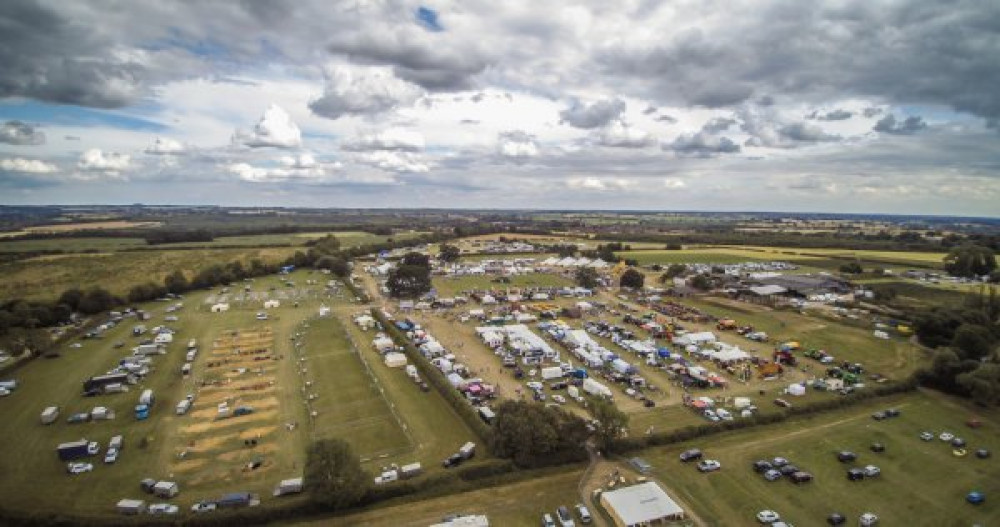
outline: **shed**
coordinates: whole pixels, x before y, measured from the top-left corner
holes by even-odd
[[[646,525],[656,522],[663,522],[683,519],[685,514],[682,508],[670,498],[656,482],[647,482],[606,492],[601,495],[601,503],[608,512],[617,527],[628,527]]]
[[[125,515],[137,515],[143,513],[146,509],[145,501],[141,500],[127,499],[122,499],[117,503],[116,508],[119,513]]]

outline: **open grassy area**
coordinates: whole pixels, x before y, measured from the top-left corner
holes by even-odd
[[[501,289],[527,287],[558,287],[572,285],[573,281],[563,276],[552,274],[537,274],[522,275],[507,277],[509,283],[496,282],[496,276],[485,276],[433,277],[433,286],[440,296],[448,297],[453,296],[463,291],[491,289]]]
[[[937,439],[927,443],[917,438],[923,429],[938,433],[948,430],[964,438],[972,449],[985,447],[996,453],[1000,446],[1000,416],[995,409],[984,415],[981,410],[944,396],[917,392],[780,424],[714,436],[699,441],[651,449],[638,454],[655,466],[654,473],[697,512],[710,525],[753,525],[756,512],[767,508],[778,512],[784,520],[797,525],[820,525],[834,510],[846,515],[853,526],[862,512],[875,512],[885,525],[988,525],[1000,515],[1000,505],[990,498],[1000,493],[1000,468],[995,459],[980,460],[971,455],[955,457],[949,445]],[[752,461],[782,456],[815,475],[813,482],[798,486],[786,480],[768,482],[751,470]],[[704,450],[706,458],[721,461],[721,471],[703,475],[692,466],[679,463],[677,455],[692,446]],[[883,470],[880,478],[854,482],[846,479],[846,468],[874,464]],[[902,417],[875,422],[869,414],[891,406],[901,409]],[[976,507],[965,502],[965,493],[975,489],[987,494],[987,503]],[[857,452],[859,461],[846,465],[837,461],[834,454],[841,449]],[[975,414],[987,423],[979,430],[968,429],[963,422]],[[883,442],[887,451],[878,455],[868,449],[872,442]]]
[[[724,264],[759,261],[787,261],[799,265],[830,270],[835,270],[845,263],[858,260],[866,267],[881,267],[894,269],[919,268],[939,268],[946,253],[828,249],[817,249],[782,247],[751,246],[696,246],[679,250],[635,250],[618,252],[619,257],[637,260],[640,265],[682,263],[711,263]]]
[[[192,274],[200,269],[216,263],[223,264],[237,259],[246,263],[255,258],[268,262],[278,262],[290,256],[294,251],[284,248],[248,249],[136,251],[125,252],[43,256],[0,265],[0,272],[5,277],[0,283],[0,299],[22,298],[31,299],[51,299],[56,297],[64,290],[73,287],[86,288],[95,285],[100,285],[119,295],[125,295],[131,286],[151,280],[162,283],[163,278],[177,268]]]
[[[148,247],[144,239],[140,238],[93,237],[72,238],[54,238],[27,240],[0,241],[0,253],[62,252],[67,253],[92,252],[107,252]]]
[[[978,294],[978,285],[930,284],[926,284],[904,279],[875,279],[862,281],[864,286],[875,291],[894,292],[896,296],[893,303],[911,307],[931,307],[941,305],[960,306],[965,304],[973,295]]]

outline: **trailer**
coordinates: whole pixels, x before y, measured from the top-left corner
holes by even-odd
[[[71,442],[63,443],[57,446],[57,453],[61,461],[70,461],[86,457],[90,455],[88,449],[89,441],[85,439]]]
[[[465,459],[469,459],[474,457],[476,444],[473,442],[466,442],[459,450],[459,454]]]
[[[273,493],[274,496],[281,496],[300,493],[303,491],[303,477],[282,480],[276,488]]]
[[[59,413],[59,408],[55,406],[51,406],[46,408],[41,412],[40,419],[42,424],[47,425],[52,423],[57,420]]]
[[[152,406],[155,400],[154,393],[152,389],[145,389],[140,395],[138,402],[141,405]]]
[[[139,515],[146,511],[146,504],[144,500],[122,499],[116,504],[116,509],[120,514],[127,515]]]
[[[603,384],[591,378],[588,378],[583,380],[582,388],[585,392],[591,395],[607,398],[611,398],[612,394],[611,390]]]
[[[418,462],[414,462],[401,467],[399,472],[402,479],[408,479],[416,476],[422,473],[422,465]]]

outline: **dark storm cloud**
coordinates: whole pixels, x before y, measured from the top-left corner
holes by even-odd
[[[714,106],[740,103],[753,93],[750,87],[774,93],[822,100],[833,95],[874,97],[897,103],[940,104],[984,117],[1000,117],[1000,61],[995,59],[1000,55],[1000,3],[974,0],[961,0],[947,3],[917,2],[884,3],[853,1],[829,6],[815,2],[748,3],[745,9],[735,7],[724,24],[706,25],[654,43],[629,43],[627,37],[598,51],[595,59],[606,74],[624,75],[659,102]]]
[[[22,146],[32,146],[44,144],[46,139],[45,134],[30,124],[15,120],[4,122],[0,127],[0,143]]]
[[[793,141],[806,142],[810,142],[831,141],[840,139],[840,136],[825,133],[820,127],[808,123],[798,122],[782,126],[778,131],[782,136]]]
[[[590,129],[601,127],[621,117],[626,108],[626,103],[622,100],[617,98],[598,101],[588,105],[577,100],[573,101],[570,107],[560,112],[561,121],[577,128]]]
[[[911,135],[928,127],[920,116],[911,116],[902,121],[897,121],[895,117],[890,114],[878,121],[873,128],[874,131],[896,135]]]
[[[879,115],[884,112],[884,109],[880,107],[865,107],[862,112],[864,117],[869,118]]]
[[[849,111],[841,109],[837,109],[823,114],[816,112],[812,112],[809,116],[809,118],[823,121],[837,121],[850,119],[853,115],[853,113]]]

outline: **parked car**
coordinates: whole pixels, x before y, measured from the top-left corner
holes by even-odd
[[[873,443],[870,447],[870,451],[877,453],[881,453],[885,451],[885,447],[884,444],[880,443]]]
[[[156,504],[153,504],[148,507],[148,513],[152,515],[173,515],[179,513],[179,508],[177,505],[166,503],[160,503]]]
[[[872,414],[872,418],[875,420],[882,420],[886,418],[887,416],[885,412],[879,411]]]
[[[559,506],[556,511],[556,516],[559,522],[560,527],[575,527],[575,523],[570,513],[568,508],[564,506]]]
[[[924,441],[930,441],[934,439],[934,434],[930,432],[926,431],[922,432],[919,437]]]
[[[67,466],[67,471],[71,474],[83,474],[81,473],[89,472],[93,470],[93,465],[89,463],[69,463]]]
[[[581,503],[580,503],[575,506],[577,514],[580,518],[582,524],[590,524],[592,521],[592,517],[587,507]]]
[[[961,448],[966,446],[966,441],[959,437],[955,438],[951,440],[951,445],[956,448]]]
[[[100,452],[100,447],[99,443],[93,441],[88,443],[87,449],[88,455],[96,455]]]
[[[763,473],[767,471],[772,469],[773,467],[772,463],[766,460],[758,460],[753,463],[752,467],[755,472],[759,473]]]
[[[555,523],[552,517],[549,513],[544,513],[542,517],[542,527],[555,527]]]
[[[985,449],[978,449],[975,453],[976,457],[981,459],[985,459],[990,457],[991,454],[989,450]]]
[[[838,512],[834,512],[827,517],[827,523],[832,526],[836,526],[845,524],[847,520],[845,516]]]
[[[703,460],[698,463],[697,467],[699,471],[704,472],[711,472],[719,470],[721,468],[721,464],[716,460]]]
[[[840,462],[844,463],[851,462],[857,459],[857,455],[850,451],[841,451],[837,453],[837,458]]]
[[[117,461],[118,453],[118,448],[109,448],[105,455],[104,459],[104,463],[108,464],[112,464]]]
[[[775,457],[771,462],[774,468],[779,468],[790,463],[786,458],[781,457]]]
[[[774,511],[770,510],[762,510],[757,513],[756,517],[759,522],[763,524],[770,524],[780,520],[780,515]]]
[[[790,475],[790,480],[797,484],[805,483],[809,482],[813,480],[813,476],[811,473],[803,471],[797,471]]]
[[[698,449],[689,449],[689,450],[682,452],[679,457],[682,462],[688,462],[700,459],[703,457],[703,453]]]
[[[778,469],[779,473],[784,476],[790,476],[795,473],[801,471],[798,467],[792,464],[788,464],[783,466]]]
[[[900,410],[899,410],[895,408],[890,408],[885,411],[885,415],[888,417],[893,418],[900,416],[901,414]]]
[[[204,501],[193,504],[190,511],[197,513],[202,513],[214,511],[217,509],[217,504],[214,502]]]
[[[879,522],[879,517],[873,513],[867,512],[863,513],[859,519],[859,525],[863,527],[871,527],[875,525]]]
[[[847,471],[847,478],[852,481],[859,481],[864,479],[865,475],[865,471],[859,468],[852,468]]]
[[[449,468],[460,465],[464,460],[461,454],[456,453],[450,456],[444,460],[442,464],[444,468]]]
[[[565,404],[566,402],[566,398],[561,395],[556,394],[552,396],[553,401],[559,404]]]
[[[80,413],[76,413],[71,415],[67,418],[67,423],[71,424],[75,424],[87,422],[90,420],[90,414],[85,412]]]
[[[778,470],[771,469],[763,472],[763,477],[768,481],[775,481],[779,480],[782,476]]]
[[[864,473],[865,477],[870,477],[868,478],[877,477],[880,475],[880,468],[874,465],[867,465],[864,469]]]
[[[952,441],[955,437],[952,433],[948,432],[943,432],[939,435],[939,439],[942,441],[948,442]]]

